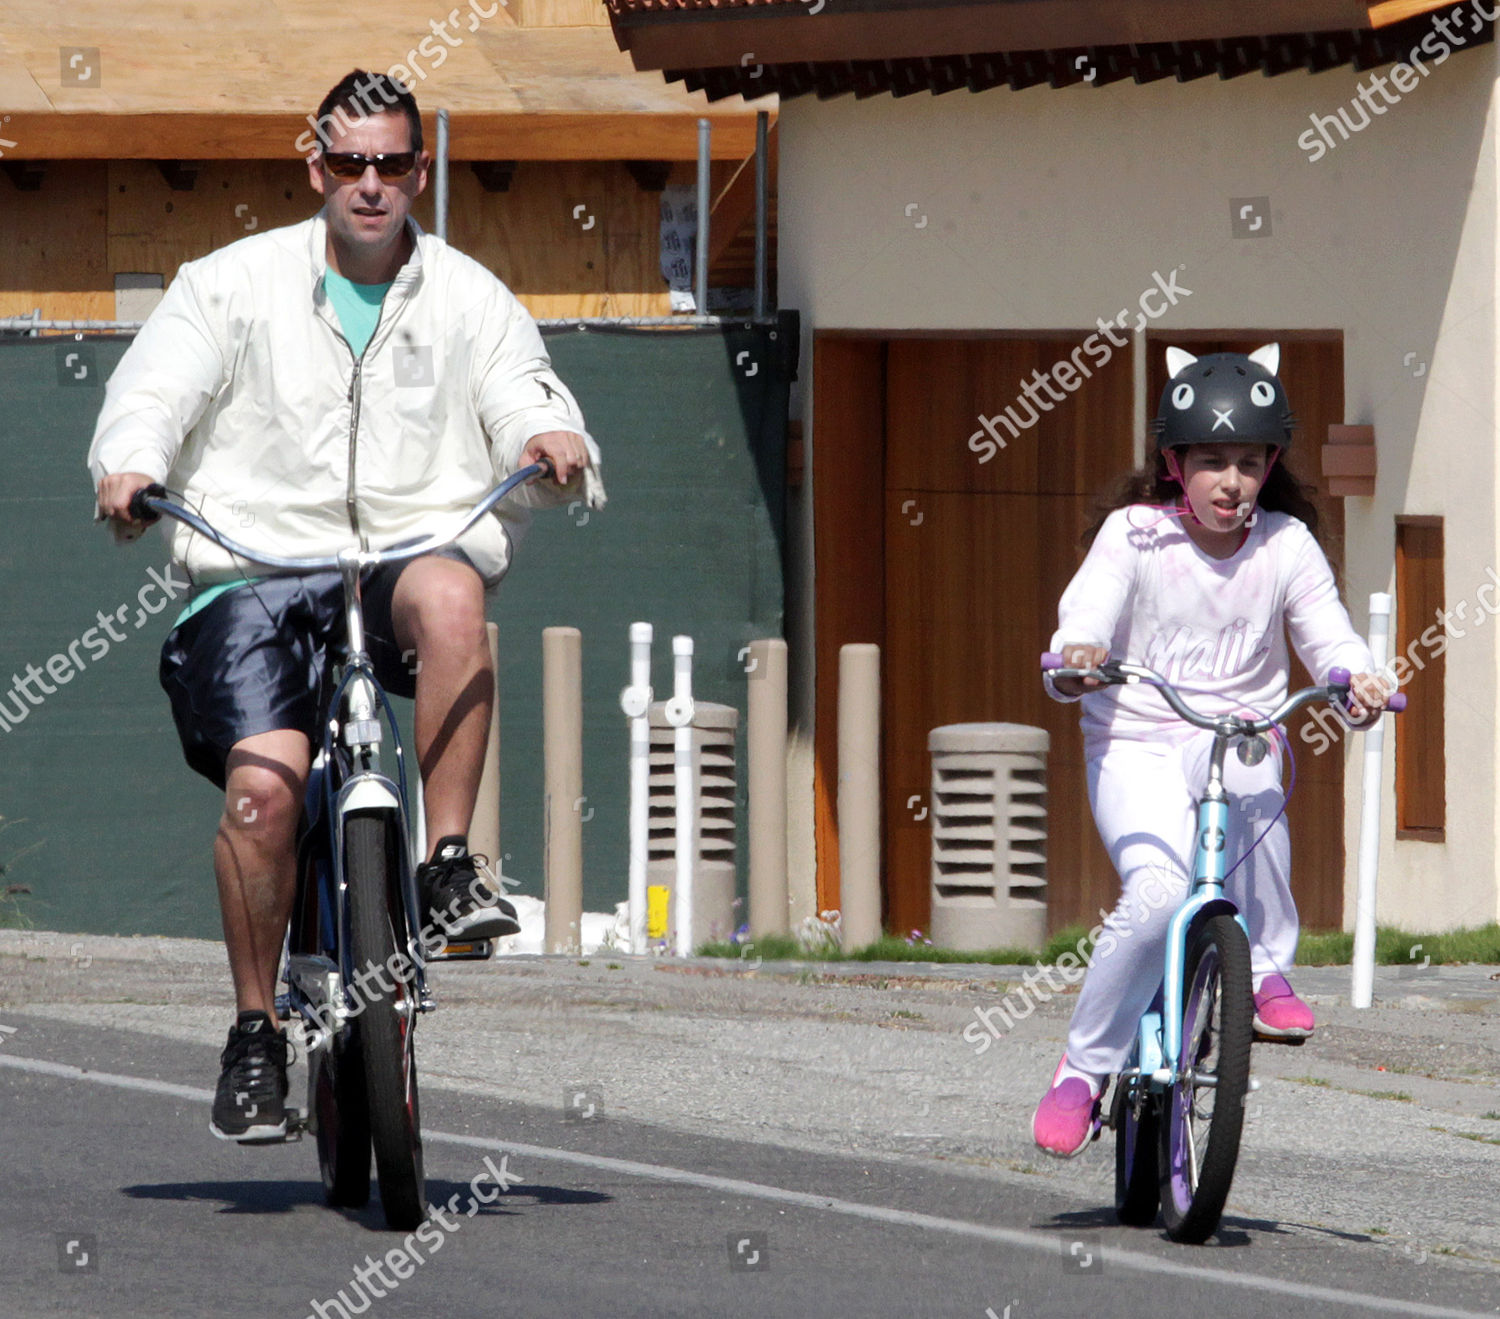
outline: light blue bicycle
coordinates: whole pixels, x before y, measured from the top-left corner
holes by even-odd
[[[1192,884],[1168,928],[1162,984],[1142,1019],[1125,1068],[1116,1076],[1108,1117],[1116,1136],[1116,1211],[1122,1224],[1150,1227],[1161,1211],[1170,1238],[1200,1245],[1217,1229],[1235,1172],[1248,1092],[1254,1014],[1250,949],[1243,917],[1224,893],[1224,882],[1266,833],[1230,867],[1225,864],[1231,801],[1222,781],[1225,756],[1232,742],[1243,764],[1257,765],[1269,751],[1265,736],[1303,706],[1319,701],[1350,705],[1350,672],[1331,669],[1328,683],[1291,694],[1267,718],[1199,714],[1186,704],[1177,689],[1153,669],[1112,659],[1093,669],[1065,668],[1060,654],[1044,654],[1041,668],[1057,677],[1094,677],[1105,685],[1148,683],[1158,689],[1169,706],[1186,722],[1215,733],[1206,788],[1198,803]],[[1386,707],[1394,713],[1405,707],[1405,697],[1397,693]]]

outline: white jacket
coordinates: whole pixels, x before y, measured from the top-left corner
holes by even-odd
[[[409,221],[415,248],[385,296],[377,327],[362,357],[356,360],[324,289],[326,227],[321,217],[255,235],[183,266],[108,382],[88,461],[96,485],[105,475],[137,471],[165,483],[228,535],[253,548],[290,556],[328,555],[359,540],[375,548],[438,531],[465,515],[498,481],[518,469],[525,444],[540,432],[565,429],[584,436],[593,467],[563,488],[542,481],[521,487],[459,542],[491,587],[500,580],[532,508],[580,499],[596,509],[604,504],[599,452],[569,391],[554,374],[542,338],[530,316],[494,274]],[[265,572],[237,562],[206,538],[175,522],[169,524],[173,557],[198,584]]]

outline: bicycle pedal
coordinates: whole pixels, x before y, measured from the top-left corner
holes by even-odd
[[[487,960],[493,956],[495,945],[493,940],[484,939],[462,942],[452,942],[443,946],[438,952],[428,955],[427,962],[466,960]]]
[[[261,1138],[239,1139],[235,1143],[245,1146],[255,1147],[280,1145],[300,1141],[307,1126],[306,1113],[288,1109],[286,1116],[286,1130],[283,1134]]]
[[[1307,1043],[1308,1037],[1290,1037],[1272,1036],[1255,1032],[1252,1039],[1257,1043],[1299,1047]]]

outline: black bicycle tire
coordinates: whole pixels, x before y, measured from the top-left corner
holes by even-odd
[[[1160,1187],[1158,1169],[1158,1101],[1148,1094],[1143,1101],[1138,1119],[1126,1095],[1127,1087],[1123,1079],[1116,1078],[1112,1120],[1116,1136],[1115,1177],[1115,1204],[1117,1217],[1124,1226],[1150,1227],[1156,1222],[1160,1209]]]
[[[345,820],[346,870],[354,966],[366,973],[353,1023],[362,1057],[376,1174],[387,1225],[396,1230],[411,1230],[425,1220],[426,1212],[417,1076],[412,1034],[415,1012],[402,1012],[397,999],[415,993],[409,979],[393,974],[398,967],[396,929],[406,926],[398,889],[398,872],[392,862],[394,842],[383,815],[355,813]],[[390,968],[388,974],[372,974],[378,968]],[[390,984],[394,992],[388,992],[380,981]]]
[[[370,1193],[371,1141],[363,1064],[354,1030],[345,1029],[312,1055],[309,1065],[309,1111],[312,1115],[326,1203],[333,1207],[360,1208],[368,1203]]]
[[[1177,1195],[1173,1151],[1183,1124],[1181,1082],[1174,1082],[1167,1095],[1159,1128],[1160,1200],[1167,1233],[1174,1241],[1200,1245],[1217,1230],[1235,1174],[1248,1094],[1253,1012],[1250,952],[1246,935],[1232,916],[1221,913],[1200,925],[1190,945],[1185,970],[1184,1023],[1193,1016],[1195,998],[1209,997],[1214,977],[1218,979],[1216,1084],[1207,1140],[1195,1184],[1184,1198]],[[1218,962],[1201,985],[1198,972],[1205,958],[1211,955]],[[1183,1055],[1196,1046],[1183,1035]]]

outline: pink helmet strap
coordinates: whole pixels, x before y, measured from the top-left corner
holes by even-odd
[[[1181,505],[1185,515],[1200,526],[1204,525],[1192,508],[1186,493],[1185,480],[1175,450],[1170,448],[1163,450],[1163,456],[1169,477],[1180,485],[1182,489]]]

